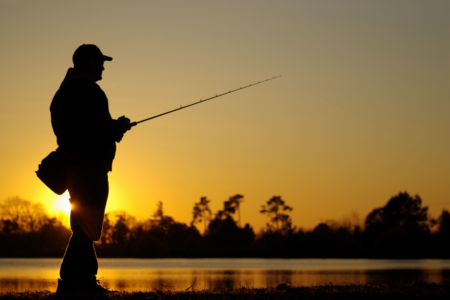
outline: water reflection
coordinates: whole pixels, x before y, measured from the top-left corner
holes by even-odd
[[[54,292],[56,289],[56,284],[55,280],[44,279],[20,278],[0,278],[0,293],[12,292],[35,291],[41,291],[48,290]]]
[[[158,260],[110,259],[100,261],[100,270],[99,277],[106,277],[105,284],[114,290],[127,291],[176,290],[183,290],[189,287],[195,281],[194,290],[205,289],[231,289],[243,287],[252,288],[276,286],[279,282],[287,282],[293,285],[356,284],[376,284],[394,282],[435,282],[439,284],[450,284],[450,262],[435,260],[396,261],[352,260],[283,260],[253,260]],[[44,290],[55,291],[58,275],[60,259],[0,259],[0,291],[5,292],[9,291]]]
[[[194,290],[203,289],[233,289],[243,287],[253,288],[264,287],[273,287],[282,282],[287,282],[293,285],[302,285],[306,286],[332,284],[377,284],[397,282],[434,282],[439,284],[450,283],[449,271],[430,269],[417,270],[404,269],[402,270],[325,270],[321,271],[313,270],[170,270],[154,272],[151,271],[122,274],[126,279],[118,279],[116,274],[112,272],[104,273],[108,284],[112,289],[132,291],[141,290],[183,290],[192,285],[195,279]]]

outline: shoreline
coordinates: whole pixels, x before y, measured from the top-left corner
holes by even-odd
[[[281,283],[273,288],[249,288],[243,287],[236,289],[198,290],[197,292],[194,287],[187,291],[167,291],[155,290],[148,292],[120,292],[105,294],[91,294],[87,293],[63,294],[57,294],[47,291],[26,292],[18,293],[10,292],[4,293],[0,292],[0,300],[24,299],[31,300],[56,299],[78,299],[83,298],[83,300],[98,299],[130,300],[151,299],[191,300],[200,299],[294,299],[414,299],[450,299],[450,285],[440,285],[433,283],[384,284],[376,285],[334,285],[312,286],[292,286],[286,283]]]

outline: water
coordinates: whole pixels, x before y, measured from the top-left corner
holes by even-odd
[[[434,282],[439,284],[450,283],[450,260],[381,260],[359,259],[99,259],[100,267],[98,277],[105,277],[105,284],[114,290],[127,291],[151,291],[156,289],[171,290],[183,290],[194,284],[194,290],[203,289],[253,287],[272,287],[281,282],[287,282],[293,285],[356,284],[373,284],[393,282]],[[27,291],[46,290],[55,291],[61,259],[0,259],[0,292],[15,291]]]

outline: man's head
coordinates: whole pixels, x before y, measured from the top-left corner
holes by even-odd
[[[105,61],[111,61],[112,59],[111,57],[103,55],[99,48],[97,46],[90,44],[82,44],[74,53],[73,58],[74,68],[83,71],[87,73],[91,76],[94,81],[98,81],[102,79],[102,73],[104,69],[103,65]]]

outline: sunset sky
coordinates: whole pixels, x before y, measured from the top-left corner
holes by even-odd
[[[102,81],[98,82],[108,97],[110,110],[114,118],[124,115],[135,121],[233,89],[278,75],[283,77],[139,125],[126,134],[119,146],[110,179],[110,195],[107,211],[124,210],[140,219],[151,217],[158,201],[163,201],[166,214],[182,222],[191,222],[193,204],[203,196],[210,198],[213,212],[223,208],[223,201],[238,193],[244,195],[241,214],[243,223],[250,222],[258,231],[268,219],[259,212],[261,206],[274,195],[279,195],[294,209],[291,214],[294,225],[308,229],[328,219],[339,220],[355,211],[363,218],[374,208],[382,206],[394,195],[402,191],[420,195],[436,218],[444,208],[450,208],[450,0],[361,1],[299,1],[234,0],[220,1],[115,1],[26,1],[0,0],[0,124],[2,140],[0,150],[0,201],[13,196],[43,203],[50,213],[57,213],[67,202],[68,196],[56,197],[33,173],[42,159],[57,147],[50,122],[49,104],[72,62],[73,51],[82,43],[98,45],[104,54],[113,57],[113,62],[106,62]]]

